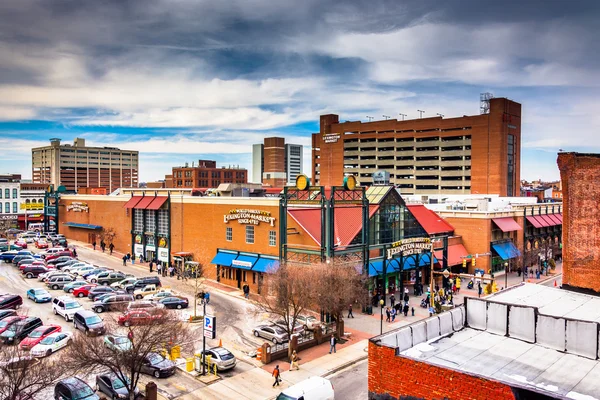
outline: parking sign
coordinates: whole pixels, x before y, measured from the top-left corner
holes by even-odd
[[[204,320],[203,331],[204,336],[213,339],[216,337],[216,317],[214,316],[210,316],[206,315],[208,316],[204,316]]]

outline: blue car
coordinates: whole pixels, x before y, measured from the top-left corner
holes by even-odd
[[[12,262],[15,256],[16,258],[17,254],[17,251],[13,250],[9,251],[7,251],[0,254],[0,260],[4,261],[5,262]]]
[[[46,290],[42,288],[32,288],[27,291],[27,298],[32,300],[36,303],[50,302],[52,298],[51,294]]]
[[[81,287],[81,286],[89,284],[87,281],[75,281],[65,285],[63,289],[65,291],[63,292],[71,293],[75,290],[74,289]]]

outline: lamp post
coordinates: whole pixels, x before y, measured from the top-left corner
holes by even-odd
[[[505,290],[507,287],[507,280],[508,268],[508,264],[509,266],[508,262],[506,262],[504,263],[505,271]]]
[[[379,302],[380,306],[381,319],[380,320],[380,335],[382,334],[383,318],[383,307],[385,303],[383,299],[382,298]]]

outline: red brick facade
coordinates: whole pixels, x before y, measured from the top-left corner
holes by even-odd
[[[417,361],[406,357],[396,356],[394,348],[378,346],[369,341],[368,379],[369,399],[373,400],[386,399],[431,399],[472,400],[476,399],[497,400],[514,400],[515,396],[511,387],[505,384],[487,379]]]
[[[558,157],[558,165],[561,175],[563,199],[563,285],[592,290],[600,293],[600,228],[599,223],[600,217],[600,185],[600,154],[560,153]]]

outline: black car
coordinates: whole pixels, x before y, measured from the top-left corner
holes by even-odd
[[[9,309],[13,309],[13,310],[17,308],[23,304],[22,297],[18,295],[13,295],[8,294],[4,295],[0,295],[0,310]]]
[[[73,257],[64,255],[64,256],[57,257],[46,262],[50,265],[55,265],[74,259]]]
[[[116,310],[121,311],[125,310],[130,302],[134,301],[133,295],[128,294],[119,294],[115,295],[110,295],[100,301],[95,301],[92,306],[92,310],[93,310],[97,313],[101,313],[105,311],[112,311]]]
[[[93,389],[78,377],[71,377],[62,380],[55,385],[54,392],[54,400],[98,400],[101,398],[94,393]]]
[[[2,320],[10,316],[16,316],[17,314],[15,310],[7,309],[3,310],[0,310],[0,320]]]
[[[104,294],[111,293],[115,292],[115,289],[110,287],[104,286],[98,286],[91,289],[88,294],[88,298],[94,300],[99,296]]]
[[[164,358],[159,354],[155,353],[148,353],[144,360],[142,364],[141,371],[143,373],[154,376],[156,378],[168,377],[172,375],[176,372],[175,364],[171,361]]]
[[[99,391],[107,396],[112,399],[129,398],[129,392],[124,382],[115,375],[113,374],[104,374],[96,376],[96,385]],[[134,388],[135,398],[141,397],[138,387]],[[131,385],[131,384],[128,379],[128,384]]]
[[[136,280],[134,284],[129,285],[125,288],[127,292],[131,293],[138,289],[144,288],[146,285],[153,284],[157,286],[158,287],[162,287],[161,282],[159,277],[157,276],[152,276],[148,277],[143,277]]]
[[[178,309],[187,308],[189,304],[189,302],[187,298],[179,296],[169,296],[171,297],[166,297],[159,300],[158,303],[162,304],[166,307],[164,308],[173,309]]]
[[[23,339],[29,335],[32,331],[39,327],[43,325],[42,320],[38,317],[28,317],[23,320],[11,325],[11,326],[0,335],[0,339],[3,344],[14,344],[19,343]]]
[[[28,266],[24,268],[22,272],[25,277],[29,279],[37,277],[42,273],[46,273],[50,270],[45,267],[40,265],[36,265],[34,266]]]
[[[79,263],[80,261],[76,259],[68,257],[69,259],[65,261],[61,262],[55,263],[54,264],[57,270],[61,270],[63,268],[76,263]]]

